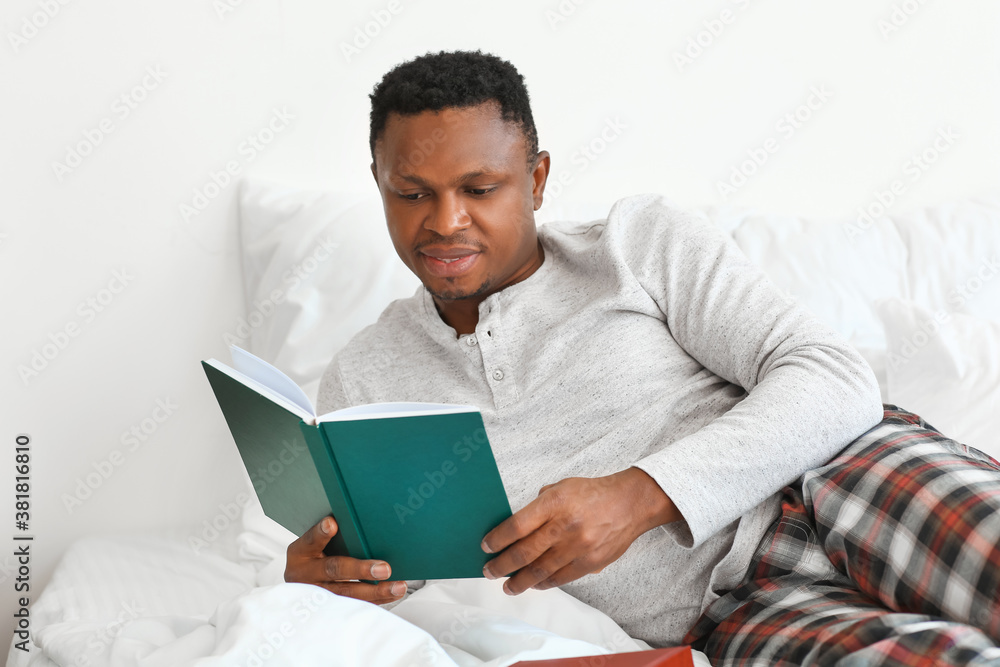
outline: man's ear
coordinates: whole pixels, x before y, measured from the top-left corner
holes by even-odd
[[[543,195],[546,182],[550,167],[550,154],[546,151],[540,151],[537,155],[535,161],[535,165],[532,171],[533,188],[532,193],[534,210],[538,210],[541,206],[543,202]]]
[[[378,182],[377,171],[375,161],[373,160],[370,167],[373,177],[377,186]]]

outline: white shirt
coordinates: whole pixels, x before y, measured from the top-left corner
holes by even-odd
[[[476,333],[460,336],[440,319],[430,295],[423,287],[411,298],[396,301],[334,357],[321,382],[317,407],[321,412],[378,401],[425,401],[478,405],[512,509],[516,512],[536,497],[541,486],[572,476],[597,477],[636,466],[648,473],[676,505],[686,520],[649,531],[599,574],[590,574],[560,588],[609,615],[631,635],[658,647],[677,643],[707,605],[740,581],[761,538],[778,514],[780,489],[809,469],[821,465],[883,417],[876,377],[863,359],[839,335],[802,308],[788,301],[721,230],[653,195],[641,195],[617,201],[606,220],[582,224],[552,223],[538,229],[545,256],[542,266],[528,278],[488,297],[480,305]]]

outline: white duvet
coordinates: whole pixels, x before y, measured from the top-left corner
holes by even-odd
[[[335,595],[315,586],[283,583],[255,587],[262,573],[216,554],[194,553],[180,539],[163,537],[92,538],[76,543],[66,555],[43,596],[33,608],[35,624],[29,654],[12,647],[9,666],[49,667],[56,665],[125,667],[329,665],[350,667],[505,666],[520,660],[605,654],[650,648],[643,642],[632,639],[609,617],[558,589],[526,592],[513,598],[502,593],[502,580],[476,579],[433,581],[390,609]],[[701,655],[696,664],[709,665]]]
[[[161,667],[193,665],[218,667],[264,665],[322,665],[406,667],[421,665],[502,667],[520,659],[591,655],[648,648],[630,638],[608,618],[559,591],[525,595],[508,604],[496,581],[469,580],[432,583],[389,611],[368,603],[333,595],[315,586],[287,584],[256,588],[221,604],[210,618],[174,617],[137,618],[124,624],[112,642],[97,656],[87,647],[95,628],[82,624],[49,629],[38,636],[39,648],[56,664],[71,665],[86,654],[91,665]]]

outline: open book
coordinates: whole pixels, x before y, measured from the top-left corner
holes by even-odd
[[[482,568],[493,555],[484,553],[479,546],[485,534],[512,514],[478,408],[470,406],[417,403],[386,403],[357,406],[317,416],[310,400],[298,385],[272,365],[232,345],[233,368],[214,359],[201,362],[266,515],[299,536],[325,516],[334,515],[339,529],[325,549],[326,554],[385,560],[391,566],[391,580],[410,580],[482,577]]]

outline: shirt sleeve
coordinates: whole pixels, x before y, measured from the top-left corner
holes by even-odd
[[[828,461],[855,438],[879,422],[884,414],[875,374],[861,356],[838,333],[781,293],[738,247],[731,237],[707,221],[674,208],[661,197],[645,196],[621,201],[609,216],[607,228],[623,262],[660,309],[671,335],[686,352],[716,375],[748,392],[733,408],[695,432],[662,446],[634,464],[652,477],[682,513],[685,521],[663,526],[682,546],[695,546],[733,522],[806,471]]]

